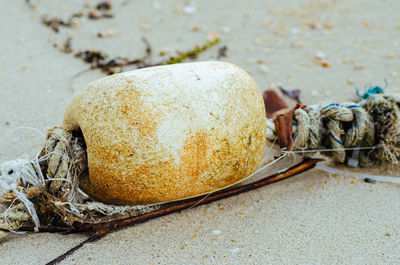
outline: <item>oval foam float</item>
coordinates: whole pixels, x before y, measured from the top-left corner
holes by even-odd
[[[90,188],[83,189],[97,199],[107,203],[118,204],[147,204],[176,200],[212,191],[236,182],[255,172],[263,156],[266,138],[266,115],[262,96],[254,80],[244,70],[232,64],[223,62],[198,62],[146,68],[108,76],[90,83],[74,96],[67,108],[64,118],[64,128],[68,130],[81,130],[87,147]]]

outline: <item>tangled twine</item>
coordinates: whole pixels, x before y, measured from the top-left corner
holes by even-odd
[[[326,154],[332,157],[334,161],[341,163],[347,162],[351,166],[359,166],[363,167],[375,165],[382,162],[398,163],[400,158],[400,94],[381,94],[382,90],[377,87],[368,90],[364,95],[360,96],[361,100],[358,104],[350,102],[341,104],[333,103],[323,107],[317,105],[313,105],[303,108],[298,108],[294,111],[293,122],[293,146],[291,151],[307,152],[316,151],[327,151]],[[270,119],[267,123],[267,134],[271,142],[276,136],[275,128]]]
[[[21,159],[3,163],[0,174],[0,221],[0,238],[6,236],[8,232],[12,232],[27,224],[33,224],[37,230],[41,223],[48,225],[72,227],[74,222],[95,223],[142,214],[155,209],[157,207],[145,206],[122,206],[108,205],[94,201],[79,189],[79,177],[83,174],[87,174],[87,163],[85,147],[83,140],[60,128],[56,128],[48,132],[47,140],[43,149],[33,161],[27,161]]]

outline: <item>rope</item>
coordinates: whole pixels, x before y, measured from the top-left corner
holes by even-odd
[[[79,177],[86,172],[87,163],[84,142],[82,138],[73,136],[71,132],[58,128],[49,130],[46,142],[42,150],[34,160],[28,161],[20,159],[1,164],[0,179],[0,238],[6,236],[8,232],[12,232],[27,224],[33,224],[36,231],[41,223],[66,226],[72,226],[75,221],[82,222],[90,222],[94,223],[117,219],[145,213],[154,210],[158,206],[121,206],[109,205],[93,201],[79,189]]]
[[[11,207],[6,210],[5,215],[6,218],[3,218],[0,222],[0,229],[8,230],[13,232],[21,227],[25,223],[30,221],[31,217],[23,203],[19,203],[14,206]],[[8,232],[0,230],[0,238],[1,238],[5,237],[8,233]]]
[[[400,155],[400,94],[381,94],[382,90],[378,86],[369,90],[360,97],[362,100],[358,103],[349,102],[340,104],[338,103],[333,103],[323,107],[317,105],[313,105],[303,108],[298,108],[294,111],[293,120],[293,146],[291,151],[309,152],[314,150],[317,151],[329,151],[326,154],[332,157],[333,160],[340,163],[348,162],[348,165],[365,167],[375,165],[381,162],[389,162],[395,164],[399,163]],[[268,119],[267,134],[270,140],[274,139],[270,135],[276,136],[275,127],[270,125],[273,123]]]

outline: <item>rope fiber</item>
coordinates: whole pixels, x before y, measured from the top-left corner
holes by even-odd
[[[317,105],[313,105],[302,108],[298,108],[294,111],[293,122],[293,146],[291,151],[309,152],[314,150],[317,151],[330,151],[323,153],[329,156],[335,161],[339,163],[346,163],[351,166],[358,166],[363,167],[376,166],[383,162],[388,162],[394,164],[398,164],[400,157],[400,113],[399,109],[400,103],[400,94],[382,94],[383,90],[378,87],[370,89],[360,97],[361,101],[357,103],[349,102],[340,104],[338,103],[333,103],[323,107]],[[271,126],[271,120],[267,120],[269,140],[273,141],[276,137],[275,127]]]
[[[48,131],[47,140],[42,150],[34,160],[28,161],[21,159],[2,164],[0,175],[0,238],[5,237],[10,232],[14,232],[24,225],[33,224],[37,230],[41,223],[48,225],[72,227],[74,222],[94,223],[128,217],[145,213],[157,208],[157,206],[123,206],[107,205],[93,200],[79,189],[79,179],[82,175],[87,173],[86,147],[82,138],[60,128],[56,128]],[[3,165],[9,165],[8,169]]]

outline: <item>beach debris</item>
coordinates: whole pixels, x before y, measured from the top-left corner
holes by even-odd
[[[323,106],[314,105],[308,106],[299,104],[292,108],[285,108],[273,119],[281,148],[287,148],[290,152],[307,153],[315,149],[333,158],[334,161],[341,163],[350,163],[355,166],[370,166],[385,162],[397,164],[400,158],[400,119],[400,94],[384,93],[381,88],[372,88],[367,86],[364,93],[359,93],[362,100],[357,103],[349,102],[340,104],[334,103]],[[267,94],[274,95],[272,91]],[[271,131],[268,135],[275,134]]]
[[[36,5],[32,4],[31,1],[32,0],[25,0],[25,2],[32,10],[36,9]]]
[[[101,2],[96,5],[96,9],[100,11],[108,11],[112,9],[112,6],[110,2],[108,1],[103,1],[105,2]]]
[[[114,15],[107,13],[104,12],[99,14],[100,13],[98,13],[94,11],[92,11],[88,12],[88,15],[87,15],[89,19],[95,20],[103,18],[107,18],[107,19],[115,17],[114,16]]]
[[[117,31],[116,30],[111,28],[112,29],[109,29],[104,32],[99,32],[97,33],[97,37],[102,38],[110,38],[116,35],[117,33]]]
[[[292,99],[294,99],[297,103],[301,103],[300,99],[301,91],[298,89],[291,90],[287,90],[280,86],[278,87],[281,92]]]
[[[376,180],[374,179],[368,178],[364,178],[364,182],[374,184],[376,183]]]
[[[149,42],[144,38],[142,39],[146,46],[144,54],[142,57],[132,59],[124,57],[117,56],[113,58],[109,58],[107,54],[101,51],[97,50],[88,50],[76,52],[74,55],[77,58],[81,58],[85,62],[91,65],[91,69],[98,69],[104,73],[108,75],[118,73],[123,71],[123,67],[130,66],[136,66],[137,69],[153,66],[166,65],[180,63],[186,61],[190,59],[196,59],[198,55],[216,45],[220,41],[218,38],[201,46],[195,46],[192,50],[181,52],[177,52],[177,56],[172,56],[167,59],[161,61],[156,63],[149,62],[152,53],[152,49]]]
[[[376,175],[361,173],[354,172],[346,170],[343,170],[336,168],[329,167],[324,165],[318,164],[315,168],[319,169],[333,175],[334,176],[349,176],[354,178],[355,179],[361,179],[365,181],[363,182],[370,183],[375,183],[376,181],[383,182],[391,183],[400,184],[400,179],[399,177]]]
[[[62,44],[62,48],[61,46],[63,52],[66,53],[70,53],[74,50],[72,50],[72,46],[71,41],[72,43],[72,37],[68,37],[64,43]]]
[[[67,27],[69,28],[78,26],[79,24],[76,19],[82,17],[83,15],[83,13],[79,12],[81,13],[76,13],[71,15],[67,20],[62,20],[61,18],[53,17],[50,18],[47,16],[46,15],[42,17],[42,23],[53,30],[54,32],[58,33],[60,29],[60,27]]]
[[[131,59],[126,57],[118,56],[111,58],[105,52],[91,49],[77,52],[73,55],[77,58],[81,58],[84,62],[91,64],[91,69],[98,69],[108,75],[118,73],[123,71],[123,67],[130,66],[136,66],[137,69],[153,66],[181,63],[190,59],[196,59],[198,55],[214,46],[221,41],[215,32],[209,32],[206,37],[207,43],[201,46],[196,45],[192,50],[182,52],[178,51],[176,56],[172,56],[166,59],[156,63],[152,63],[149,61],[151,56],[152,50],[148,41],[144,37],[142,39],[146,46],[145,53],[142,57]],[[80,12],[71,15],[66,21],[56,17],[48,18],[47,16],[43,16],[42,23],[50,28],[57,33],[60,31],[60,27],[74,27],[80,25],[76,19],[84,16],[84,12]],[[111,18],[114,16],[108,13],[112,8],[111,2],[104,1],[97,4],[95,8],[100,14],[95,11],[88,12],[88,19]],[[71,43],[73,38],[69,37],[61,46],[61,50],[65,53],[70,53],[73,51]],[[105,33],[97,32],[97,37],[101,38],[115,36],[115,30],[110,30]],[[227,47],[223,46],[218,51],[217,59],[218,58],[226,57]],[[147,30],[149,25],[142,25],[142,30]],[[162,51],[160,51],[160,55],[166,55]],[[191,12],[192,5],[191,7],[186,11]],[[53,44],[54,48],[58,46],[57,44]]]
[[[47,15],[42,16],[42,23],[53,30],[53,31],[57,33],[60,31],[60,27],[64,27],[69,28],[78,27],[80,24],[79,19],[85,17],[85,12],[76,12],[71,15],[66,19],[55,17],[50,17]],[[92,20],[96,20],[104,18],[108,19],[114,16],[108,12],[112,9],[111,2],[106,1],[98,3],[95,7],[95,10],[89,10],[86,15],[88,19]],[[29,1],[26,2],[30,5]]]
[[[140,28],[142,29],[140,30],[147,31],[149,29],[149,25],[146,23],[144,24],[142,24]]]
[[[265,91],[264,90],[263,97],[266,108],[266,112],[267,118],[272,118],[274,114],[281,110],[288,109],[289,107],[288,103],[280,97],[279,93],[277,90],[273,89],[269,89]]]
[[[327,68],[331,66],[331,65],[326,59],[326,54],[320,51],[317,51],[315,55],[315,60],[314,60],[316,64],[318,64],[325,68]]]
[[[222,47],[218,49],[218,53],[217,58],[218,59],[225,57],[227,57],[227,53],[226,55],[228,48],[227,46],[222,46]]]
[[[326,61],[322,61],[321,64],[322,67],[326,68],[330,67],[330,63]]]
[[[126,65],[130,62],[125,61],[127,60],[122,61],[121,62],[119,58],[117,59],[112,59],[108,61],[105,62],[105,60],[108,56],[102,52],[97,50],[86,50],[82,52],[78,52],[73,55],[76,56],[74,57],[83,59],[83,61],[90,64],[91,65],[91,69],[99,69],[105,73],[108,74],[112,74],[116,73],[111,69],[114,67],[121,65]]]
[[[162,62],[157,63],[156,65],[165,65],[179,63],[185,61],[189,59],[195,59],[203,52],[211,48],[221,41],[220,40],[217,36],[216,38],[212,39],[207,39],[207,43],[201,46],[195,46],[192,50],[176,53],[179,55],[171,57],[168,59]]]
[[[296,90],[290,91],[278,86],[278,90],[274,86],[270,86],[272,87],[263,92],[263,97],[266,109],[267,118],[271,118],[277,113],[286,109],[296,106],[297,103],[300,103],[300,91]]]
[[[110,2],[108,1],[104,1],[99,3],[95,6],[95,10],[91,11],[88,12],[87,17],[90,19],[95,20],[105,18],[107,19],[112,18],[115,16],[109,13],[109,12],[112,8],[112,6]]]

